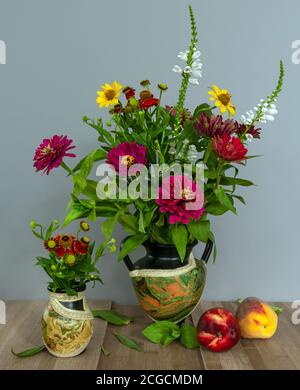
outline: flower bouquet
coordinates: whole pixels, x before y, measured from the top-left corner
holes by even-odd
[[[103,250],[110,241],[116,225],[120,224],[128,235],[121,245],[119,260],[123,259],[128,268],[139,300],[147,314],[154,319],[172,319],[178,321],[191,312],[201,297],[205,281],[205,264],[213,248],[216,257],[215,238],[211,228],[210,215],[218,216],[228,212],[236,213],[237,202],[246,203],[238,191],[239,186],[249,186],[254,183],[239,176],[239,169],[252,157],[248,152],[250,141],[261,138],[261,129],[259,125],[273,120],[277,112],[276,101],[283,84],[284,68],[281,61],[278,83],[274,91],[238,120],[234,118],[236,110],[229,90],[213,85],[208,91],[208,101],[199,103],[193,111],[184,106],[189,85],[197,87],[202,76],[202,65],[201,54],[197,47],[197,30],[193,10],[189,7],[191,27],[191,40],[187,51],[178,53],[182,66],[176,65],[172,69],[182,78],[177,101],[174,105],[166,104],[165,97],[168,87],[165,83],[158,83],[156,93],[149,80],[141,80],[139,92],[134,86],[122,86],[119,82],[105,83],[97,93],[96,101],[100,107],[110,108],[110,120],[105,123],[101,118],[83,118],[84,122],[96,131],[98,143],[94,150],[82,159],[72,168],[65,163],[64,157],[75,157],[70,151],[74,147],[67,137],[57,135],[50,139],[45,139],[36,151],[34,165],[37,170],[49,174],[52,169],[61,166],[73,180],[74,186],[64,226],[77,219],[86,218],[94,222],[100,217],[104,240],[95,252],[96,259],[103,254]],[[134,264],[128,255],[142,244],[147,255]],[[206,244],[201,261],[195,261],[191,250],[199,241]],[[93,166],[97,164],[96,179],[92,175]]]
[[[69,357],[78,355],[86,348],[92,336],[93,330],[93,316],[86,301],[85,294],[85,290],[87,282],[101,282],[95,259],[93,259],[93,251],[95,243],[90,243],[89,238],[85,235],[79,237],[80,232],[85,232],[89,230],[89,224],[83,220],[80,224],[80,228],[76,236],[69,234],[59,234],[53,235],[60,227],[59,222],[55,219],[46,229],[35,221],[30,222],[31,228],[34,235],[43,241],[44,248],[48,253],[48,257],[37,257],[37,265],[41,266],[50,278],[51,280],[48,287],[49,293],[49,301],[45,309],[42,317],[43,339],[45,345],[49,352],[58,357]],[[113,247],[112,242],[107,246]]]

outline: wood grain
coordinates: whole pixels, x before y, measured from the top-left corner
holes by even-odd
[[[166,370],[170,369],[177,370],[195,369],[198,370],[204,368],[203,363],[197,350],[187,350],[180,344],[176,342],[169,346],[164,348],[158,345],[149,342],[142,334],[142,330],[151,323],[151,319],[147,318],[142,310],[139,306],[127,306],[113,305],[113,308],[121,313],[134,317],[134,323],[126,327],[109,326],[104,343],[105,348],[112,353],[108,356],[104,356],[100,359],[100,363],[98,369],[102,370],[113,369],[154,370]],[[143,345],[143,352],[138,352],[127,348],[118,341],[112,333],[117,332],[133,338]]]
[[[12,301],[7,303],[7,325],[0,325],[0,369],[4,370],[9,369],[33,369],[37,370],[44,369],[52,370],[57,369],[83,370],[88,369],[96,370],[119,369],[153,370],[158,369],[175,370],[196,369],[219,370],[225,369],[236,370],[257,370],[266,369],[273,370],[300,369],[300,325],[294,325],[291,320],[292,313],[291,304],[285,303],[276,303],[277,306],[281,306],[285,309],[279,317],[278,331],[270,340],[249,340],[243,339],[230,351],[223,353],[213,353],[203,348],[192,350],[185,349],[178,341],[165,348],[151,343],[142,335],[142,331],[151,321],[144,313],[139,306],[130,306],[112,305],[110,301],[90,301],[91,308],[108,309],[112,307],[116,310],[127,315],[134,317],[134,322],[127,326],[108,326],[106,322],[95,318],[94,335],[86,351],[78,357],[67,359],[58,359],[45,352],[29,358],[18,358],[11,354],[11,346],[16,352],[38,345],[42,345],[41,337],[40,320],[46,302],[37,301]],[[196,326],[200,316],[208,308],[219,306],[235,312],[237,304],[232,302],[201,302],[192,314],[191,319]],[[143,352],[138,352],[127,348],[116,339],[112,332],[117,332],[135,339],[143,345]],[[102,344],[111,354],[106,357],[100,350]]]

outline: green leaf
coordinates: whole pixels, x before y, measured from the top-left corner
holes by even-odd
[[[102,344],[100,347],[100,353],[101,351],[104,355],[105,356],[109,356],[110,355],[110,351],[108,351]]]
[[[86,178],[90,173],[92,169],[94,162],[94,155],[95,155],[97,151],[95,150],[88,155],[86,156],[81,165],[79,173],[81,177]]]
[[[127,255],[138,247],[144,242],[147,240],[148,236],[148,234],[140,233],[138,233],[134,235],[129,237],[124,243],[118,257],[119,260],[121,260]]]
[[[283,312],[283,308],[278,306],[272,305],[270,305],[274,312],[278,315],[279,315]]]
[[[85,207],[78,205],[73,205],[71,210],[70,211],[67,215],[63,223],[62,227],[66,227],[69,223],[86,215],[88,211]]]
[[[205,210],[208,214],[215,215],[215,216],[222,215],[228,211],[228,208],[224,206],[219,202],[211,202],[205,206]]]
[[[74,191],[73,189],[73,191],[74,195],[78,195],[86,188],[87,184],[86,179],[79,174],[77,174],[73,176]]]
[[[145,328],[142,333],[149,340],[154,343],[159,344],[163,346],[167,346],[175,340],[179,338],[181,334],[180,329],[178,325],[171,321],[163,320],[165,321],[159,321],[152,324]]]
[[[130,338],[126,336],[114,332],[113,334],[118,340],[121,343],[125,346],[129,348],[137,351],[140,352],[143,350],[141,344],[132,338]]]
[[[113,217],[107,218],[101,225],[101,229],[106,241],[108,241],[110,238],[115,228],[116,224],[118,220],[118,213]]]
[[[194,238],[199,241],[206,242],[208,241],[210,230],[210,221],[196,221],[192,220],[187,226],[189,231]]]
[[[144,233],[145,233],[144,218],[143,213],[141,210],[139,213],[139,232]]]
[[[119,222],[125,231],[129,233],[137,233],[138,231],[138,221],[136,217],[130,214],[123,214],[119,216]]]
[[[236,185],[245,186],[249,186],[256,185],[252,182],[248,180],[232,177],[222,177],[220,181],[220,184],[225,185]]]
[[[123,325],[127,325],[134,320],[130,317],[124,315],[112,310],[102,310],[96,309],[91,311],[94,317],[103,319],[104,320],[111,324],[120,326]]]
[[[29,349],[23,350],[25,351],[19,352],[17,353],[13,351],[13,348],[11,348],[11,353],[16,356],[22,358],[30,357],[35,355],[47,349],[46,348],[43,344],[42,346],[36,346]]]
[[[107,153],[106,151],[102,149],[98,149],[98,150],[92,152],[93,154],[93,161],[100,161],[106,159],[107,155]],[[85,163],[87,156],[85,157],[79,161],[79,162],[74,168],[72,171],[74,173],[80,170],[82,165]]]
[[[200,346],[199,345],[196,334],[196,328],[190,324],[184,323],[183,323],[181,328],[181,332],[180,341],[186,348],[191,349],[197,348]]]
[[[245,205],[246,205],[245,199],[241,196],[237,195],[233,195],[231,196],[237,199],[242,203]]]
[[[230,198],[228,196],[225,191],[222,187],[219,187],[214,190],[214,192],[215,194],[220,203],[235,214],[236,214],[236,210],[232,203]]]
[[[179,254],[181,261],[183,261],[185,257],[187,244],[187,231],[185,226],[180,224],[170,225],[172,241],[176,247],[177,250]]]
[[[210,107],[210,105],[206,103],[204,103],[202,104],[197,106],[194,111],[193,115],[193,119],[197,119],[202,112],[204,112],[210,116],[211,116],[211,110],[215,108],[214,107]]]

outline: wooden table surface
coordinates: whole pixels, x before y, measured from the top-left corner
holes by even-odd
[[[42,344],[41,339],[40,318],[46,302],[36,301],[9,301],[7,305],[7,325],[0,325],[0,369],[66,369],[83,370],[88,369],[97,370],[118,369],[135,369],[139,370],[162,369],[184,370],[189,369],[250,369],[300,369],[300,325],[296,326],[291,323],[291,305],[287,303],[276,303],[285,309],[279,318],[279,324],[277,332],[271,340],[248,340],[242,339],[240,343],[228,352],[218,354],[210,352],[202,348],[187,351],[178,341],[165,348],[151,343],[142,336],[141,331],[151,322],[145,315],[139,306],[133,306],[114,305],[109,301],[90,301],[91,308],[108,309],[112,308],[127,315],[134,317],[134,322],[127,326],[120,327],[109,325],[103,320],[95,319],[94,334],[89,346],[83,354],[74,358],[64,359],[55,358],[47,352],[43,352],[35,356],[27,358],[18,358],[11,354],[11,347],[16,351],[21,351],[30,347]],[[236,310],[236,304],[228,302],[201,302],[193,313],[190,320],[196,324],[202,312],[213,306],[220,306],[232,310]],[[144,351],[138,352],[127,348],[118,342],[113,334],[114,331],[132,337],[141,343]],[[106,357],[100,350],[102,344],[111,354]]]

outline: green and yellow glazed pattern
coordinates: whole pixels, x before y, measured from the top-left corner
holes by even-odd
[[[83,301],[83,310],[72,310],[67,308],[64,305],[73,299],[65,294],[59,294],[51,293],[49,302],[42,317],[42,331],[44,343],[49,352],[56,357],[73,357],[83,352],[89,343],[93,333],[93,317],[86,303],[85,298],[82,293],[79,299]]]
[[[191,313],[198,303],[201,297],[205,285],[206,275],[206,269],[204,261],[196,261],[191,257],[188,266],[170,270],[137,270],[130,272],[130,274],[137,297],[144,310],[150,318],[156,321],[163,320],[171,320],[177,322],[182,320]]]

